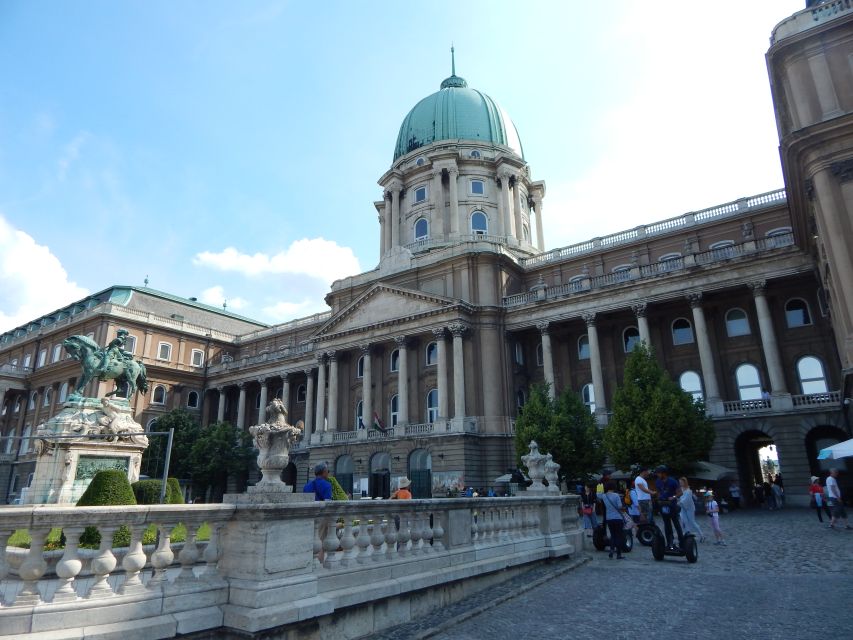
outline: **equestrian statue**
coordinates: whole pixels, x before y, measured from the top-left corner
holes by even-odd
[[[101,381],[113,380],[115,387],[105,396],[112,396],[120,392],[123,386],[127,384],[127,397],[131,398],[137,390],[147,393],[148,387],[145,365],[139,360],[134,360],[131,353],[124,350],[128,334],[127,329],[119,329],[116,337],[103,349],[90,337],[79,335],[71,336],[63,341],[63,346],[72,358],[80,362],[83,372],[75,388],[75,394],[82,395],[83,390],[90,381],[96,377]]]

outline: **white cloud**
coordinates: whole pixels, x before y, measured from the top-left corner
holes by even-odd
[[[290,274],[305,275],[322,280],[327,285],[340,278],[358,273],[362,270],[351,248],[340,246],[336,242],[318,238],[305,238],[293,242],[288,248],[273,255],[260,252],[250,255],[229,247],[218,253],[206,251],[195,255],[194,264],[228,272],[236,272],[252,277],[268,274]]]
[[[87,131],[82,131],[75,136],[71,141],[64,146],[62,154],[58,162],[58,166],[57,177],[59,181],[64,181],[70,168],[79,157],[83,146],[91,136]]]
[[[239,310],[248,306],[248,301],[240,297],[229,297],[225,294],[224,287],[220,285],[216,285],[202,291],[200,298],[201,302],[214,306],[221,307],[223,302],[227,302],[227,308],[233,310]]]
[[[47,246],[39,245],[30,235],[13,227],[0,214],[0,331],[6,331],[88,295],[89,291],[70,281],[67,273],[57,257],[53,255]]]
[[[319,311],[327,310],[327,306],[321,301],[304,300],[298,303],[282,301],[269,306],[264,307],[262,310],[265,320],[275,323],[281,323],[302,316],[306,316]]]

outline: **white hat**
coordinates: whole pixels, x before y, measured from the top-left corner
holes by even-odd
[[[408,478],[405,477],[398,481],[398,488],[401,489],[406,488],[410,486],[411,482]]]

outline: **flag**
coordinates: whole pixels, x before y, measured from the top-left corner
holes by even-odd
[[[378,415],[378,413],[374,411],[373,420],[374,418],[373,428],[382,432],[387,431]]]

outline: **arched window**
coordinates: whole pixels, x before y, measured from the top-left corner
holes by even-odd
[[[35,410],[38,395],[38,391],[33,391],[30,396],[28,407],[28,410]]]
[[[145,429],[146,432],[150,432],[154,430],[156,427],[157,421],[156,417],[152,419],[147,422]]]
[[[472,235],[486,235],[488,232],[488,221],[485,213],[481,211],[476,211],[472,213],[470,222]]]
[[[20,443],[18,455],[21,456],[28,452],[30,447],[30,440],[31,426],[27,425],[22,433],[22,437]]]
[[[582,400],[584,404],[588,407],[591,413],[594,413],[596,409],[595,398],[595,393],[594,386],[590,383],[585,385],[582,389]]]
[[[414,471],[429,471],[432,467],[431,455],[429,451],[425,449],[416,449],[410,453],[408,463],[410,473]]]
[[[414,229],[414,237],[415,241],[419,241],[427,239],[429,236],[429,224],[426,218],[420,218],[415,222]]]
[[[703,401],[703,391],[699,374],[693,371],[685,371],[679,378],[679,384],[682,390],[692,395],[694,401]]]
[[[753,365],[745,363],[737,367],[736,372],[736,378],[740,400],[758,400],[762,399],[762,391],[759,373],[758,369]]]
[[[520,342],[516,342],[514,346],[514,355],[516,364],[523,365],[524,363],[524,351],[523,346]]]
[[[682,267],[683,263],[681,254],[676,252],[668,253],[661,256],[658,261],[658,267],[659,271],[667,271],[679,269]]]
[[[425,160],[423,157],[419,157],[416,161],[416,166],[422,166],[425,164]]]
[[[731,240],[726,240],[720,241],[714,243],[709,246],[713,260],[718,260],[732,258],[735,254],[735,243]]]
[[[630,280],[631,276],[631,270],[632,266],[629,264],[625,264],[612,268],[613,279],[614,282],[622,282]]]
[[[678,318],[672,322],[672,337],[674,345],[680,345],[689,344],[694,342],[694,335],[690,321],[684,318]]]
[[[751,333],[747,313],[741,309],[735,308],[727,311],[725,318],[727,334],[730,337],[734,337],[748,335]]]
[[[153,391],[152,398],[152,404],[165,404],[166,400],[166,391],[165,387],[161,385],[156,385]]]
[[[438,354],[437,342],[432,342],[427,345],[426,350],[426,365],[429,366],[437,364]]]
[[[584,360],[590,358],[590,349],[588,335],[584,333],[578,340],[578,356],[579,360]]]
[[[472,150],[469,155],[473,159],[479,159],[482,157],[481,156],[480,152],[476,150]]]
[[[22,403],[22,401],[20,397],[18,397],[15,402],[13,412],[15,413],[19,413],[21,409]]]
[[[357,362],[356,369],[356,378],[363,378],[364,374],[364,356],[360,356]]]
[[[296,403],[306,403],[306,385],[298,385],[296,393]]]
[[[66,401],[68,393],[69,386],[67,382],[65,382],[61,385],[59,393],[58,402],[63,403]]]
[[[625,353],[630,353],[640,344],[640,335],[638,329],[635,327],[628,327],[623,332],[623,345]]]
[[[791,328],[806,326],[812,324],[809,308],[806,302],[799,298],[794,298],[787,301],[785,305],[785,311],[787,326]]]
[[[51,403],[52,391],[51,387],[47,387],[44,392],[43,399],[43,407],[49,407]]]
[[[537,366],[543,366],[544,362],[543,347],[540,342],[536,347],[536,362]]]
[[[356,405],[354,419],[354,429],[362,429],[366,428],[363,419],[363,401],[360,400]]]
[[[390,361],[390,371],[395,372],[399,371],[399,349],[395,349],[391,352]]]
[[[438,394],[437,389],[433,389],[427,394],[426,403],[427,410],[426,411],[426,421],[429,423],[433,423],[437,421],[438,415]]]
[[[338,457],[334,466],[334,472],[335,478],[347,494],[352,495],[353,489],[354,461],[350,455],[345,454]]]
[[[529,243],[530,239],[530,233],[529,228],[527,224],[522,224],[523,240]]]
[[[187,402],[187,406],[190,408],[199,408],[199,394],[195,391],[190,391],[188,395]]]
[[[119,387],[117,391],[117,397],[128,398],[130,390],[130,386],[128,382],[124,381]]]
[[[797,361],[797,371],[803,395],[804,394],[827,393],[828,387],[822,362],[817,358],[813,356],[806,356]]]
[[[793,236],[791,227],[780,227],[768,231],[765,235],[765,246],[769,249],[793,245]]]
[[[519,389],[516,394],[516,400],[518,409],[523,408],[526,402],[526,397],[525,393],[523,389]]]
[[[394,427],[396,426],[398,421],[399,405],[399,398],[396,394],[391,397],[390,406],[391,426]]]

